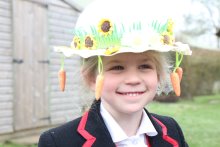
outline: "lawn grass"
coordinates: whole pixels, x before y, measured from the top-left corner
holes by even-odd
[[[205,96],[195,97],[193,101],[181,101],[177,103],[162,103],[154,102],[147,106],[147,109],[151,112],[159,114],[171,116],[176,119],[179,124],[184,132],[185,138],[188,143],[190,147],[220,147],[220,126],[219,128],[220,122],[220,95],[216,95],[212,96]]]
[[[186,100],[182,100],[176,103],[164,103],[154,102],[148,105],[147,109],[151,112],[163,115],[167,115],[173,117],[178,122],[182,129],[186,139],[190,147],[220,147],[220,126],[219,128],[220,122],[220,95],[216,95],[212,96],[203,96],[195,97],[193,101]],[[37,147],[36,145],[28,146],[11,144],[9,143],[7,144],[0,144],[0,147]]]
[[[6,143],[4,144],[0,144],[0,147],[37,147],[37,145],[19,145],[11,143]]]

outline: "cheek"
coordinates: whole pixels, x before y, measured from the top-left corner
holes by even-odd
[[[146,79],[146,83],[148,83],[148,86],[152,88],[152,89],[156,89],[158,86],[159,82],[157,74],[153,74],[148,76],[150,77]]]
[[[103,91],[107,92],[111,92],[116,90],[118,85],[118,81],[116,77],[110,77],[105,75],[105,77],[103,85]]]

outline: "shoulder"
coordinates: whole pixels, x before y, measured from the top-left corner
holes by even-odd
[[[179,129],[181,132],[181,129],[179,125],[175,119],[169,116],[165,116],[152,113],[151,114],[151,115],[156,122],[160,124],[160,126],[162,126],[166,127],[170,134],[171,133],[175,133],[175,132],[179,133]]]
[[[151,114],[151,115],[156,122],[162,127],[163,132],[166,131],[166,135],[170,136],[177,140],[179,140],[180,144],[185,147],[187,147],[188,146],[186,142],[181,128],[177,122],[174,118],[168,116],[164,116],[152,113]]]
[[[66,147],[80,145],[80,143],[84,141],[84,140],[77,132],[77,128],[79,123],[81,119],[81,117],[74,120],[64,124],[58,127],[54,128],[51,129],[41,134],[38,145],[38,147]]]
[[[152,113],[150,113],[153,118],[155,118],[161,122],[165,124],[169,124],[167,125],[172,124],[172,125],[175,124],[176,126],[177,122],[174,120],[175,119],[169,116],[165,116]]]

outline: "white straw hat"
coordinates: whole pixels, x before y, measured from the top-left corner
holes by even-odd
[[[180,42],[175,42],[175,38],[173,28],[175,17],[175,13],[177,12],[176,7],[173,7],[174,0],[153,0],[97,0],[87,7],[82,13],[79,17],[76,26],[74,30],[73,41],[71,42],[69,47],[65,47],[61,46],[55,47],[55,51],[62,52],[65,56],[69,57],[75,54],[85,58],[97,55],[106,56],[110,56],[118,53],[127,52],[143,52],[149,50],[154,50],[162,52],[175,51],[185,55],[191,55],[191,51],[188,45]]]

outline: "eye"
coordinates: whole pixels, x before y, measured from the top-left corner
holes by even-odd
[[[143,64],[139,66],[139,69],[152,69],[153,68],[152,65],[148,64]]]
[[[117,65],[118,66],[114,66],[109,69],[111,70],[123,70],[125,68],[123,66]]]

